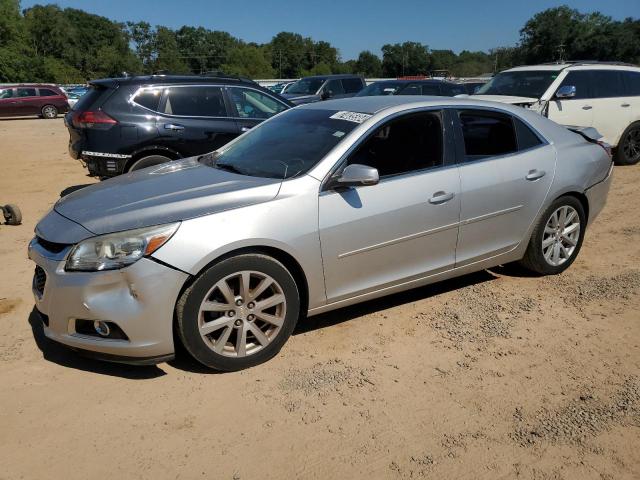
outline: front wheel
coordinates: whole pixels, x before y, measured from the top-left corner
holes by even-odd
[[[53,119],[57,118],[58,114],[58,110],[55,106],[51,105],[46,105],[42,107],[41,112],[43,118],[48,119]]]
[[[206,270],[183,294],[178,302],[176,310],[178,333],[185,348],[196,360],[208,367],[224,371],[236,371],[262,363],[276,355],[292,333],[300,313],[300,295],[295,280],[286,267],[273,258],[258,254],[246,254],[226,259]]]
[[[622,135],[615,154],[615,163],[618,165],[633,165],[640,162],[640,123],[636,123],[629,126]]]
[[[525,255],[521,262],[524,267],[534,272],[545,275],[561,273],[571,265],[579,253],[583,241],[586,224],[586,217],[583,206],[579,200],[571,196],[565,196],[557,199],[544,211],[534,229]]]

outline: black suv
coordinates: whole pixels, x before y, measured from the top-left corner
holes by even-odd
[[[283,95],[292,102],[297,105],[316,102],[321,100],[352,97],[366,86],[366,82],[362,76],[350,74],[337,74],[335,75],[328,75],[305,77],[297,81],[289,87]]]
[[[215,150],[262,121],[293,106],[289,101],[247,79],[223,77],[153,75],[106,79],[90,82],[90,89],[64,118],[70,134],[69,151],[71,156],[85,163],[91,175],[103,178],[185,157],[202,154]]]

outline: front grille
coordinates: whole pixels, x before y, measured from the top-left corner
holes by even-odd
[[[44,270],[40,266],[36,266],[34,274],[33,283],[34,288],[41,297],[43,295],[46,282],[46,274]]]
[[[40,237],[37,237],[37,241],[39,245],[49,252],[56,254],[61,252],[70,245],[67,244],[51,242]]]

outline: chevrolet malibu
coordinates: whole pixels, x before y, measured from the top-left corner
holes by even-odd
[[[299,320],[341,307],[516,260],[537,274],[558,274],[570,266],[579,253],[586,231],[605,204],[613,166],[606,147],[583,133],[575,133],[535,113],[509,105],[461,98],[385,96],[331,100],[286,110],[211,154],[151,167],[79,190],[60,199],[36,227],[36,235],[29,245],[29,255],[36,265],[32,291],[48,338],[102,359],[144,364],[165,361],[174,356],[174,334],[192,356],[207,367],[227,371],[242,369],[267,361],[281,349]]]

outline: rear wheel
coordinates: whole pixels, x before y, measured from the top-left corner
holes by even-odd
[[[577,257],[583,241],[586,224],[586,216],[582,205],[579,200],[571,196],[565,196],[557,199],[549,206],[540,218],[533,232],[526,252],[521,264],[526,268],[537,273],[547,275],[560,273],[568,268]]]
[[[300,311],[299,293],[295,280],[283,264],[270,257],[258,254],[244,254],[224,260],[205,271],[182,295],[176,308],[178,332],[184,346],[193,357],[205,366],[222,371],[235,371],[263,363],[277,354],[291,334],[297,322]]]
[[[48,119],[55,119],[58,115],[58,109],[53,105],[46,105],[42,107],[41,112],[43,118]]]
[[[171,158],[161,155],[150,155],[138,159],[134,161],[131,165],[128,170],[129,172],[157,165],[171,161]]]
[[[637,164],[640,160],[640,123],[636,123],[629,126],[622,135],[615,154],[615,163],[619,165],[632,165]]]

